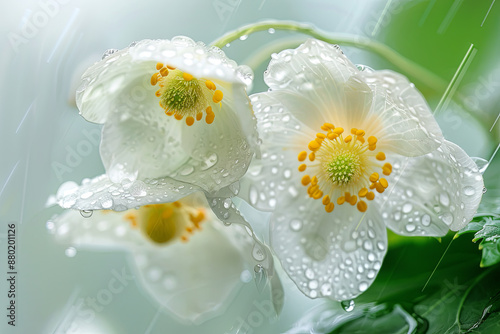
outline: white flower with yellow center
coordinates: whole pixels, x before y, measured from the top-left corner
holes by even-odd
[[[240,287],[251,280],[254,270],[254,261],[250,256],[254,242],[241,226],[225,227],[212,213],[203,195],[196,193],[172,203],[149,205],[119,213],[105,210],[97,211],[89,218],[82,217],[78,211],[69,210],[47,222],[47,228],[59,242],[80,249],[122,248],[128,250],[133,258],[133,267],[126,271],[139,283],[139,287],[145,289],[154,300],[180,319],[198,322],[223,312]]]
[[[272,246],[290,277],[306,295],[313,298],[325,296],[338,300],[352,299],[367,289],[375,278],[387,250],[386,226],[399,234],[411,236],[443,236],[450,230],[458,230],[470,221],[480,202],[483,186],[482,177],[473,161],[456,145],[445,140],[423,97],[405,77],[390,71],[375,71],[362,67],[358,68],[349,61],[338,47],[315,40],[309,40],[295,50],[286,50],[273,57],[264,78],[271,90],[251,96],[262,141],[262,158],[251,167],[239,195],[258,209],[274,211],[271,220]]]
[[[254,153],[257,141],[254,116],[246,90],[251,83],[253,74],[247,66],[238,66],[218,48],[210,47],[185,37],[176,37],[171,40],[144,40],[119,51],[106,53],[103,59],[89,68],[82,77],[82,83],[77,92],[76,101],[81,114],[88,121],[103,124],[100,153],[107,174],[86,182],[79,188],[64,186],[56,200],[62,207],[87,210],[100,209],[122,210],[141,205],[152,203],[171,202],[193,191],[201,190],[207,193],[214,193],[238,181],[245,172]],[[75,191],[68,192],[69,187]]]

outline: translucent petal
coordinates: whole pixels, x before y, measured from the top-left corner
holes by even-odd
[[[282,201],[272,217],[271,233],[272,247],[280,260],[284,269],[302,292],[311,298],[322,297],[328,297],[337,300],[345,300],[354,298],[367,289],[376,277],[387,249],[387,237],[384,223],[375,206],[369,205],[369,209],[364,215],[351,205],[345,204],[341,206],[337,205],[332,213],[327,213],[320,201],[304,196],[298,198]]]
[[[384,70],[385,71],[361,72],[356,76],[368,85],[374,93],[372,108],[367,117],[367,122],[372,123],[373,133],[369,133],[379,139],[377,147],[382,150],[386,149],[405,156],[417,156],[431,152],[439,147],[443,139],[442,133],[425,100],[413,84],[409,82],[407,78],[395,72]]]
[[[186,184],[167,177],[162,178],[138,180],[132,181],[125,179],[120,183],[113,183],[106,174],[92,179],[83,179],[81,187],[73,182],[69,182],[62,184],[57,192],[55,200],[57,204],[64,208],[70,209],[87,210],[109,210],[122,211],[144,205],[158,203],[173,202],[200,189],[191,185]]]
[[[393,162],[393,172],[389,178],[389,188],[381,195],[377,195],[375,200],[379,203],[383,217],[388,227],[399,234],[418,236],[444,236],[450,229],[456,231],[465,226],[473,217],[477,209],[482,196],[483,182],[482,177],[476,165],[459,146],[445,140],[442,146],[435,151],[424,156],[415,158],[401,158],[396,161],[392,156],[387,160]]]
[[[214,47],[208,47],[201,43],[197,43],[186,37],[179,36],[169,40],[144,40],[114,53],[91,66],[83,75],[76,97],[77,105],[83,117],[92,122],[104,123],[117,102],[128,101],[132,104],[138,104],[150,96],[149,91],[153,88],[148,84],[148,80],[155,71],[155,62],[161,62],[178,67],[194,76],[234,83],[242,83],[249,86],[253,78],[253,72],[246,66],[239,66],[233,61],[227,58],[222,50]],[[156,104],[157,99],[152,99]]]
[[[143,117],[128,117],[121,119],[123,115],[110,115],[103,128],[100,150],[102,160],[110,179],[114,182],[121,182],[123,178],[135,179],[154,178],[168,176],[181,167],[189,158],[189,154],[181,145],[181,134],[182,128],[177,120],[166,116],[158,105],[157,113],[162,117],[158,121],[148,120]],[[142,115],[146,114],[139,108],[137,113]],[[121,110],[128,110],[124,106]]]
[[[295,165],[289,163],[296,160],[299,152],[307,148],[307,143],[315,136],[314,132],[297,119],[272,95],[265,93],[251,95],[251,98],[257,120],[260,135],[262,142],[260,149],[261,153],[261,159],[254,159],[248,172],[242,179],[238,196],[260,210],[269,211],[274,210],[284,191],[293,196],[297,196],[300,190],[300,177]]]
[[[228,300],[233,297],[242,283],[240,278],[245,270],[249,274],[253,269],[253,262],[249,255],[251,251],[251,239],[239,226],[225,227],[211,215],[213,220],[204,222],[203,230],[193,234],[187,243],[175,242],[162,247],[148,242],[137,229],[131,229],[129,223],[123,219],[124,213],[108,212],[95,212],[91,218],[84,218],[76,211],[68,211],[50,221],[51,231],[59,242],[80,248],[96,249],[114,247],[126,248],[134,257],[132,272],[139,278],[141,285],[155,301],[182,320],[188,320],[199,323],[221,312],[229,305]]]
[[[258,136],[250,102],[243,87],[235,85],[225,87],[221,108],[217,106],[213,109],[216,116],[214,122],[209,125],[202,120],[189,127],[183,125],[182,130],[181,144],[185,152],[189,152],[190,158],[176,173],[170,175],[175,179],[201,187],[208,192],[212,192],[229,185],[240,179],[247,170],[256,148]]]

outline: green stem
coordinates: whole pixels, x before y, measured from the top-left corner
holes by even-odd
[[[416,78],[429,87],[437,91],[444,91],[448,85],[441,78],[418,64],[406,58],[394,50],[387,46],[371,39],[365,37],[347,34],[328,34],[317,29],[310,25],[303,24],[290,21],[278,21],[270,20],[248,25],[230,32],[213,42],[211,45],[221,48],[233,41],[243,36],[247,36],[255,32],[269,30],[269,29],[293,31],[305,34],[331,44],[338,44],[357,47],[371,51],[384,58],[399,68],[403,70],[409,75]]]

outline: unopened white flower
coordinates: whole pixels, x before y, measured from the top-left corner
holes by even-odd
[[[411,236],[443,236],[450,230],[458,230],[470,221],[480,202],[483,186],[482,177],[475,164],[460,147],[445,140],[423,97],[405,77],[391,71],[375,71],[361,67],[361,71],[349,61],[338,47],[315,40],[309,40],[296,49],[282,51],[271,61],[264,78],[270,91],[251,96],[262,141],[262,160],[252,166],[240,195],[261,210],[274,210],[271,220],[272,247],[280,259],[284,268],[303,293],[312,298],[326,296],[338,300],[350,299],[365,291],[375,279],[387,249],[386,226],[399,234]]]
[[[90,218],[83,218],[78,211],[68,210],[46,223],[49,230],[59,242],[80,249],[122,248],[128,251],[133,259],[131,272],[140,287],[145,289],[156,302],[181,319],[199,322],[224,311],[240,286],[251,280],[254,269],[254,261],[250,256],[254,240],[239,225],[228,227],[222,225],[211,211],[203,195],[198,192],[173,203],[150,205],[122,212],[96,210]]]
[[[246,171],[255,150],[257,139],[254,116],[246,91],[254,76],[247,66],[238,66],[218,48],[210,47],[185,37],[176,37],[171,40],[143,40],[119,51],[106,53],[102,60],[90,67],[84,74],[76,99],[81,115],[88,121],[103,124],[100,151],[106,174],[84,184],[73,193],[67,192],[68,186],[60,193],[70,197],[57,197],[58,203],[65,208],[122,210],[144,204],[175,201],[179,191],[183,194],[199,190],[214,193],[236,182]]]

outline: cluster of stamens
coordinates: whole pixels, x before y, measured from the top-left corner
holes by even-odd
[[[210,80],[197,79],[190,74],[179,70],[174,67],[157,62],[156,67],[157,71],[151,77],[151,85],[160,87],[156,92],[155,95],[160,98],[159,105],[164,109],[167,116],[174,116],[175,119],[182,120],[185,116],[185,121],[188,126],[192,125],[203,118],[203,112],[205,112],[205,122],[209,124],[213,123],[215,116],[212,106],[220,105],[223,98],[223,92],[217,89],[216,85]]]
[[[130,222],[132,228],[140,228],[150,240],[158,244],[164,244],[174,240],[179,239],[183,242],[189,241],[189,237],[198,230],[202,229],[201,224],[205,219],[205,214],[203,209],[197,209],[183,204],[179,202],[172,203],[145,205],[137,210],[129,211],[123,218]]]
[[[383,175],[388,176],[392,173],[392,165],[388,163],[382,164],[386,157],[383,152],[374,152],[377,147],[377,137],[371,136],[365,139],[365,130],[353,128],[348,136],[344,136],[344,128],[336,127],[330,123],[324,123],[321,127],[322,132],[318,132],[315,139],[309,142],[307,151],[301,151],[298,155],[298,159],[301,163],[298,168],[299,172],[312,171],[301,178],[302,185],[307,187],[307,192],[312,199],[321,199],[326,211],[333,212],[335,205],[332,199],[336,199],[336,204],[341,205],[347,203],[355,207],[361,212],[365,212],[368,206],[366,201],[372,201],[375,197],[373,190],[382,194],[388,186],[388,180],[381,176],[375,171],[380,168]],[[308,165],[305,160],[309,160]]]

